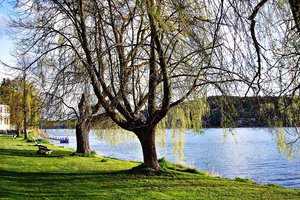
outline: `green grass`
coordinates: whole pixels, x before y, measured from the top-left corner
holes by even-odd
[[[293,190],[271,185],[259,185],[247,179],[238,178],[235,180],[213,177],[202,171],[172,164],[163,159],[159,161],[163,169],[158,173],[149,169],[143,170],[139,167],[140,163],[126,161],[98,156],[87,157],[69,156],[73,151],[69,149],[65,149],[48,144],[44,144],[53,150],[52,155],[39,155],[36,153],[38,148],[32,143],[28,143],[21,139],[12,139],[8,136],[0,136],[0,199],[273,199],[300,199],[300,190]]]

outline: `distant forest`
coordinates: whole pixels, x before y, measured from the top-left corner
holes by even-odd
[[[269,96],[265,97],[250,97],[220,96],[214,96],[206,98],[206,104],[208,107],[208,111],[202,116],[202,127],[258,127],[281,126],[298,126],[300,115],[300,104],[299,98],[279,97],[273,97]],[[44,121],[42,127],[43,128],[75,128],[76,120],[72,119],[71,120],[59,121]],[[110,120],[106,119],[98,126],[93,128],[108,128],[117,126]],[[172,118],[172,111],[167,118]],[[171,128],[170,122],[166,127]],[[184,106],[184,104],[180,106]]]
[[[281,126],[297,126],[299,122],[299,98],[281,97],[273,97],[269,96],[263,97],[232,97],[215,96],[213,97],[208,97],[207,102],[209,106],[209,112],[203,119],[203,127],[258,127]]]

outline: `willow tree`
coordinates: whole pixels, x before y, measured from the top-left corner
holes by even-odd
[[[68,71],[73,64],[79,62],[88,78],[97,100],[107,114],[118,126],[135,134],[141,143],[145,167],[159,169],[155,145],[155,136],[158,125],[171,109],[186,101],[192,102],[194,98],[201,99],[206,90],[216,89],[223,93],[232,89],[231,83],[237,83],[250,85],[245,72],[245,68],[240,67],[227,58],[231,53],[226,46],[230,41],[224,36],[223,19],[226,13],[226,6],[223,1],[211,3],[204,1],[156,1],[152,0],[138,1],[116,1],[112,0],[100,1],[76,1],[54,0],[53,2],[43,1],[17,2],[22,14],[12,23],[24,33],[19,39],[23,42],[18,51],[35,55],[32,63],[27,68],[33,68],[36,61],[50,55],[54,59],[56,55],[66,54],[64,64],[61,69],[73,74],[74,70]],[[80,103],[82,115],[90,116],[90,107],[86,107],[84,103],[85,96],[82,96]],[[189,120],[193,123],[199,124],[198,120]]]
[[[247,3],[238,1],[227,2],[223,1],[156,1],[152,0],[138,1],[118,1],[109,0],[100,2],[96,1],[92,3],[83,1],[72,4],[65,1],[55,1],[64,15],[70,18],[70,22],[75,28],[79,44],[80,50],[74,49],[86,70],[97,98],[111,119],[122,128],[134,132],[139,139],[142,147],[144,159],[144,166],[159,169],[155,147],[155,134],[158,125],[172,108],[184,102],[201,97],[201,90],[212,90],[224,95],[232,94],[239,95],[294,95],[299,87],[299,48],[298,43],[299,35],[293,27],[297,26],[298,18],[291,1],[290,7],[284,0],[274,4],[265,0]],[[263,34],[258,34],[256,30],[261,30]],[[294,6],[299,4],[294,0]],[[272,14],[269,10],[276,10]]]
[[[154,0],[124,1],[111,0],[99,1],[82,1],[53,0],[52,2],[42,1],[18,2],[18,6],[27,17],[22,16],[15,21],[28,37],[21,37],[22,44],[21,51],[35,56],[33,62],[51,54],[53,59],[62,52],[66,55],[65,68],[79,62],[97,100],[111,119],[122,128],[132,132],[138,137],[142,147],[145,167],[159,169],[155,146],[155,136],[157,128],[170,110],[182,103],[193,102],[193,98],[200,99],[207,94],[238,95],[263,95],[277,93],[287,94],[292,91],[296,91],[299,70],[297,69],[298,57],[297,38],[292,30],[295,21],[286,20],[292,16],[286,11],[287,7],[279,8],[279,4],[270,3],[268,8],[262,9],[267,1],[263,0],[258,2],[230,1],[217,0],[213,1],[199,1],[195,0],[185,1],[174,0],[158,1]],[[294,35],[286,42],[277,39],[286,33]],[[270,17],[274,13],[267,13],[276,6],[275,17]],[[277,27],[277,23],[281,22],[285,16],[284,24]],[[87,108],[83,106],[82,112],[90,113]],[[265,40],[265,46],[259,41],[265,38],[271,38]],[[263,34],[257,34],[258,26]],[[295,48],[297,57],[293,58]],[[277,34],[273,34],[276,30],[280,30]],[[191,123],[197,122],[193,119]],[[280,50],[281,46],[285,51]],[[27,67],[32,68],[33,64]]]
[[[106,117],[105,113],[101,113],[100,105],[94,97],[93,99],[93,94],[88,83],[88,78],[76,56],[68,53],[71,53],[67,51],[61,52],[62,51],[56,52],[54,51],[40,59],[36,68],[35,74],[41,84],[40,87],[45,97],[45,113],[44,111],[45,120],[56,120],[61,121],[76,120],[76,153],[85,154],[89,154],[91,150],[89,142],[89,133],[92,127],[97,123],[105,121],[107,117]],[[57,42],[61,44],[61,41]]]
[[[70,18],[69,22],[76,29],[80,50],[73,49],[82,62],[89,76],[95,95],[111,119],[122,128],[132,132],[138,137],[142,147],[144,162],[144,166],[155,169],[159,169],[155,145],[155,135],[158,125],[172,108],[187,100],[198,97],[199,92],[195,93],[196,89],[202,90],[208,84],[216,85],[220,83],[244,81],[243,75],[232,70],[227,62],[222,60],[221,43],[219,32],[220,28],[220,20],[223,16],[223,3],[209,7],[204,3],[193,1],[189,2],[173,1],[113,1],[89,2],[79,1],[71,3],[67,1],[55,1],[63,15]],[[66,37],[65,43],[69,44]]]
[[[32,76],[42,92],[45,99],[45,109],[43,115],[44,119],[49,120],[58,120],[62,121],[69,120],[77,120],[76,127],[77,153],[88,154],[91,152],[89,141],[89,133],[91,128],[94,123],[105,120],[105,113],[101,115],[100,105],[93,97],[93,92],[90,88],[87,74],[80,62],[80,58],[75,53],[81,49],[74,46],[79,44],[76,34],[75,27],[67,23],[69,18],[65,18],[58,7],[51,2],[46,2],[34,1],[30,2],[10,1],[15,5],[15,9],[11,16],[11,20],[10,24],[12,37],[16,43],[16,50],[15,57],[22,57],[26,55],[28,59],[27,64],[22,69]],[[72,48],[67,46],[72,44]],[[65,32],[60,31],[65,30]]]
[[[37,128],[39,124],[40,120],[40,111],[42,107],[41,99],[37,90],[33,83],[26,81],[24,85],[22,78],[17,78],[12,80],[8,79],[4,79],[0,86],[1,98],[4,102],[10,106],[10,115],[11,121],[10,119],[11,124],[15,126],[17,130],[17,136],[19,137],[25,121],[26,128]],[[28,139],[28,135],[27,137],[23,129],[25,139]],[[26,113],[24,116],[24,109],[26,109]],[[24,97],[24,87],[26,91]],[[24,102],[24,98],[26,99]]]

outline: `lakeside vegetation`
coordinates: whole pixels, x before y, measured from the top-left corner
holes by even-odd
[[[229,199],[299,199],[300,195],[300,190],[296,189],[288,189],[274,185],[263,185],[257,184],[247,179],[237,178],[233,180],[211,176],[205,172],[169,163],[163,159],[160,160],[161,170],[157,172],[145,169],[141,171],[138,167],[141,163],[121,160],[94,155],[87,157],[70,156],[74,150],[57,147],[52,145],[43,139],[42,144],[53,150],[52,155],[39,155],[36,153],[38,149],[34,142],[27,142],[21,138],[13,139],[6,135],[0,136],[0,158],[1,162],[0,173],[0,199],[38,199],[42,198],[51,199],[63,199],[67,198],[72,199],[76,198],[85,199],[127,199],[131,198],[138,199]]]

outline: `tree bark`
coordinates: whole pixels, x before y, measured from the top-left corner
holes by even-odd
[[[26,84],[26,72],[24,69],[23,74],[23,127],[24,139],[27,140],[28,140],[27,123],[27,102],[26,95],[27,97]]]
[[[77,124],[76,127],[76,132],[77,148],[76,152],[79,153],[85,154],[89,154],[91,152],[89,142],[89,134],[91,126],[90,127],[90,122],[86,119],[79,119]]]
[[[136,136],[137,135],[142,147],[143,152],[144,166],[146,168],[151,168],[155,170],[159,170],[160,168],[157,158],[155,142],[155,136],[156,126],[151,126],[153,127],[149,127],[138,129],[140,130],[135,131]]]
[[[17,137],[20,137],[21,133],[21,127],[18,127],[17,130]]]
[[[78,105],[79,111],[79,116],[78,121],[76,127],[76,132],[77,148],[76,152],[78,153],[89,154],[91,150],[90,151],[89,138],[89,134],[91,127],[91,119],[92,115],[91,106],[89,105],[89,101],[86,94],[84,92]]]

